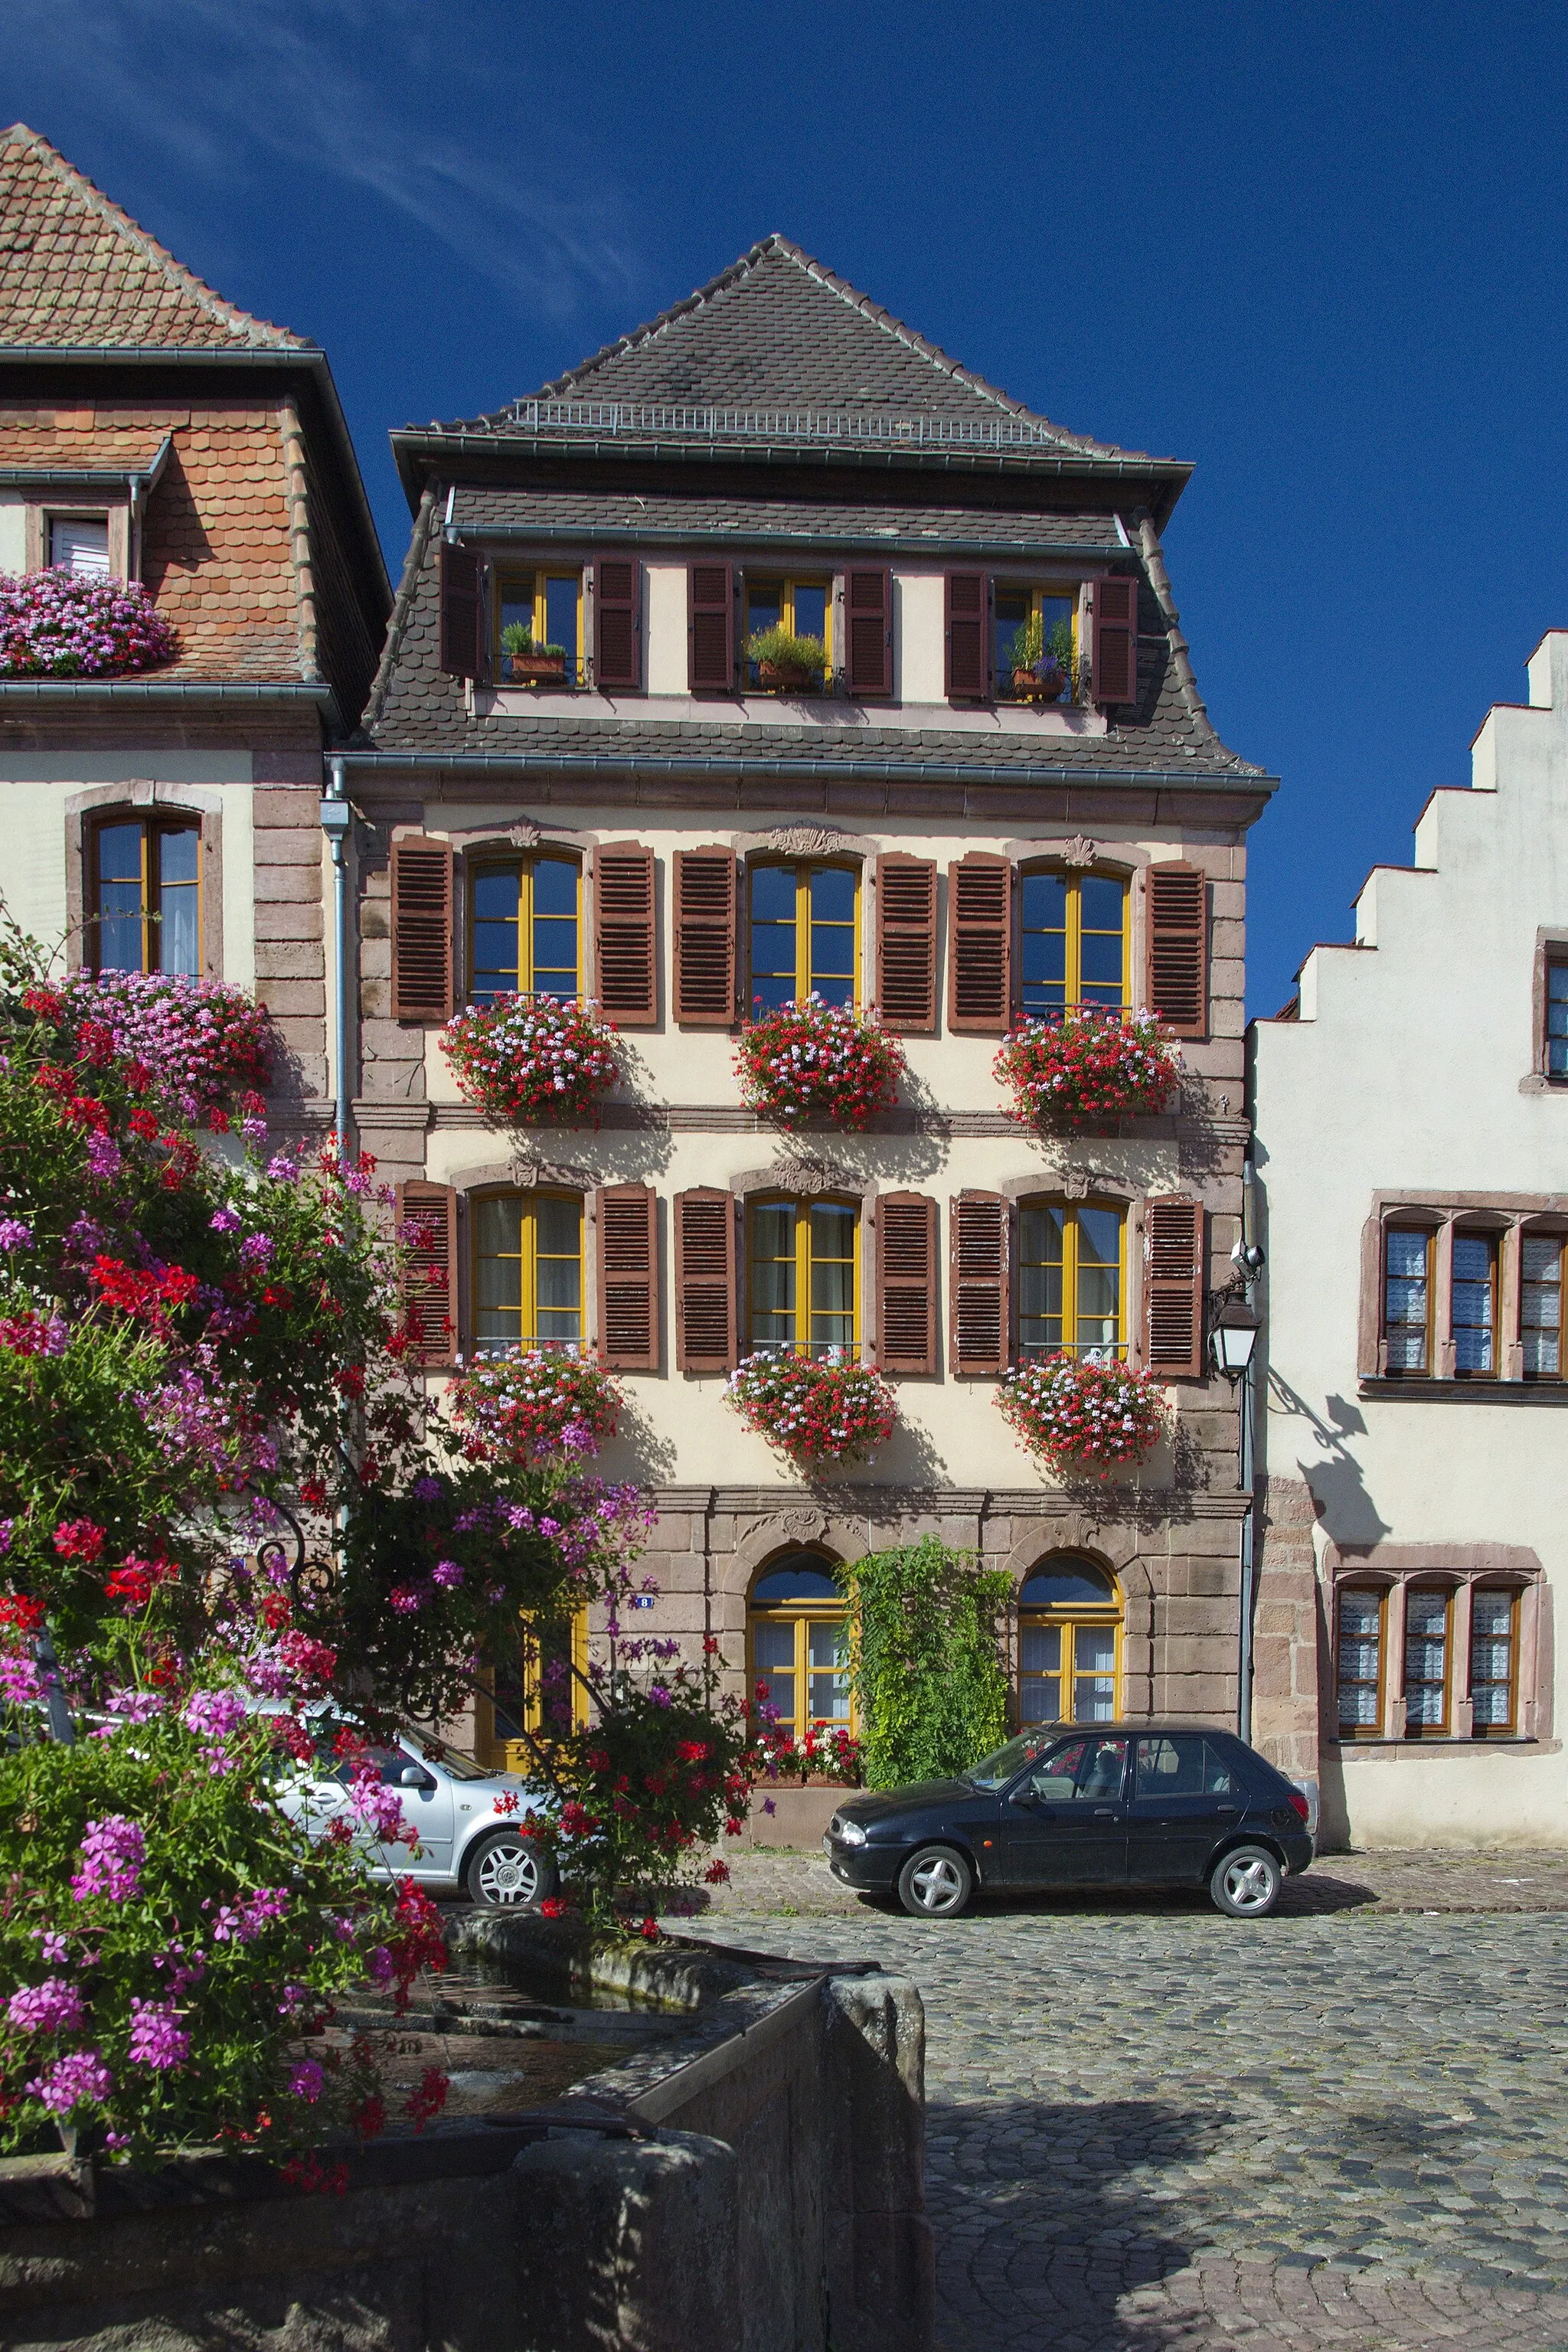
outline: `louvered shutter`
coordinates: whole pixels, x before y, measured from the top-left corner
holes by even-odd
[[[732,692],[734,685],[733,605],[731,566],[720,562],[698,562],[689,566],[689,680],[691,692]]]
[[[730,1193],[700,1187],[675,1197],[675,1233],[678,1369],[691,1373],[731,1370],[736,1363],[735,1302],[734,1200]]]
[[[1012,1012],[1012,870],[1008,860],[995,854],[975,852],[949,867],[949,1025],[953,1031],[1001,1034],[1010,1027]]]
[[[996,1376],[1006,1369],[1010,1359],[1010,1205],[1001,1195],[965,1191],[950,1203],[950,1364],[955,1375]]]
[[[637,558],[601,554],[595,562],[595,685],[601,689],[637,689],[641,683],[640,647],[640,564]]]
[[[1191,1197],[1170,1195],[1150,1198],[1145,1210],[1145,1297],[1148,1369],[1169,1377],[1196,1378],[1203,1372],[1203,1260],[1204,1216],[1202,1202]]]
[[[689,1025],[732,1026],[735,1021],[736,971],[736,862],[732,852],[721,846],[675,852],[673,922],[675,1018]]]
[[[1204,1037],[1207,1030],[1207,890],[1205,875],[1189,864],[1159,863],[1147,869],[1147,1003],[1179,1036]]]
[[[629,1183],[601,1188],[596,1196],[598,1276],[598,1357],[606,1369],[657,1371],[659,1362],[657,1215],[656,1197],[650,1187]]]
[[[987,574],[977,572],[948,573],[945,585],[945,622],[946,691],[949,700],[984,700],[991,691],[988,619],[989,586]]]
[[[1100,705],[1131,703],[1137,700],[1138,582],[1135,576],[1122,574],[1104,578],[1094,587],[1094,638],[1093,659],[1094,699]]]
[[[439,586],[440,606],[439,666],[442,671],[472,679],[479,675],[479,617],[480,606],[479,559],[472,550],[442,541],[439,552]]]
[[[887,1028],[905,1034],[935,1034],[936,1024],[936,866],[900,853],[889,853],[877,858],[876,999]]]
[[[879,1200],[876,1207],[876,1257],[879,1351],[880,1368],[887,1372],[935,1373],[936,1368],[937,1204],[933,1199],[910,1193],[891,1193]]]
[[[395,1021],[411,1024],[443,1023],[451,1017],[453,1007],[452,898],[452,854],[449,845],[424,835],[394,841],[390,864],[391,909],[392,1014]]]
[[[651,1026],[657,1024],[658,1005],[654,857],[649,846],[629,842],[601,845],[594,856],[594,898],[598,1000],[604,1013],[622,1026]]]
[[[848,692],[857,698],[886,698],[892,692],[892,616],[890,572],[884,570],[850,570],[846,576],[846,675]]]
[[[395,1213],[404,1245],[403,1303],[412,1334],[409,1360],[430,1369],[452,1365],[458,1352],[457,1244],[457,1195],[451,1187],[422,1181],[408,1181],[396,1187]]]

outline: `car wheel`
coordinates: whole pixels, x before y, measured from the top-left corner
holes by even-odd
[[[1275,1907],[1281,1885],[1281,1868],[1274,1854],[1259,1845],[1236,1847],[1223,1857],[1211,1874],[1209,1888],[1212,1900],[1220,1911],[1233,1917],[1253,1918],[1265,1916]]]
[[[952,1848],[932,1845],[920,1849],[903,1864],[896,1886],[904,1911],[918,1917],[952,1917],[964,1910],[973,1890],[973,1874],[964,1858]]]
[[[465,1874],[468,1894],[474,1903],[490,1906],[511,1907],[532,1905],[555,1894],[559,1876],[552,1858],[542,1849],[538,1841],[510,1830],[491,1832],[478,1842],[468,1860]]]

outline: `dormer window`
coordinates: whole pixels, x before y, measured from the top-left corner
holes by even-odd
[[[48,565],[81,576],[108,579],[110,573],[108,517],[63,514],[48,518]]]
[[[583,581],[581,570],[503,572],[499,578],[496,678],[501,685],[575,688],[584,682],[583,624]]]
[[[821,692],[833,667],[830,640],[831,583],[826,578],[811,579],[754,580],[748,576],[745,588],[746,682],[751,690],[785,693]]]
[[[1078,674],[1078,595],[1068,588],[1018,586],[998,581],[995,584],[993,614],[993,674],[998,700],[1072,699]]]

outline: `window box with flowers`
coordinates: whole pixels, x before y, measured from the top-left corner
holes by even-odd
[[[465,1099],[499,1125],[533,1124],[547,1120],[573,1123],[590,1116],[621,1075],[616,1031],[589,1002],[561,1002],[551,996],[503,994],[458,1013],[442,1033],[442,1045]]]
[[[755,1788],[815,1788],[863,1786],[861,1743],[850,1731],[838,1726],[811,1725],[798,1737],[768,1722],[769,1708],[761,1703],[769,1686],[763,1682],[757,1685],[763,1726],[748,1760]]]
[[[797,634],[780,625],[754,632],[746,641],[746,660],[755,667],[758,684],[763,690],[789,694],[821,694],[825,688],[826,650],[822,637]]]
[[[471,1459],[497,1459],[523,1464],[554,1454],[582,1456],[594,1454],[614,1435],[625,1398],[615,1378],[593,1359],[562,1348],[535,1349],[476,1361],[458,1375],[447,1396],[455,1421],[465,1433],[464,1451]]]
[[[500,631],[500,645],[504,675],[512,683],[533,686],[566,684],[566,649],[562,646],[535,640],[531,631],[520,623],[510,623]]]
[[[64,1016],[75,1024],[85,1052],[92,1053],[94,1024],[102,1030],[105,1051],[144,1072],[146,1090],[166,1096],[188,1119],[223,1132],[236,1113],[252,1123],[265,1113],[259,1090],[268,1082],[272,1063],[272,1035],[265,1009],[233,984],[170,973],[108,971],[76,974],[58,995]]]
[[[1044,613],[1037,611],[1014,633],[1010,653],[1013,699],[1052,704],[1070,690],[1073,683],[1073,631],[1070,617],[1057,617],[1047,630]]]
[[[176,636],[141,584],[53,568],[19,576],[0,574],[0,677],[104,677],[139,673],[174,661],[179,650]]]
[[[1026,1361],[1005,1379],[996,1391],[995,1402],[1026,1449],[1039,1455],[1058,1475],[1088,1474],[1105,1477],[1120,1468],[1135,1467],[1144,1460],[1165,1427],[1165,1409],[1159,1383],[1151,1373],[1129,1366],[1112,1356],[1091,1352],[1077,1358],[1064,1354]]]
[[[819,1357],[780,1350],[751,1355],[729,1376],[728,1400],[746,1423],[805,1471],[847,1460],[867,1462],[892,1433],[898,1413],[892,1391],[874,1369],[850,1360],[837,1348]]]
[[[821,1123],[856,1131],[864,1129],[878,1112],[892,1107],[906,1064],[902,1046],[870,1013],[849,1005],[831,1005],[816,993],[763,1014],[743,1030],[735,1058],[742,1101],[760,1116],[793,1127]]]
[[[1168,1031],[1156,1014],[1142,1009],[1124,1013],[1083,1004],[1068,1007],[1058,1017],[1026,1020],[1005,1039],[994,1063],[994,1075],[1012,1090],[1011,1114],[1023,1124],[1056,1124],[1155,1114],[1166,1108],[1179,1079],[1180,1061]]]

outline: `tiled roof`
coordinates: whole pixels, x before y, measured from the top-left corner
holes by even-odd
[[[0,413],[0,469],[64,472],[149,472],[166,436],[157,424],[100,425],[90,410],[65,412]]]
[[[109,200],[39,135],[19,122],[0,132],[0,345],[80,348],[266,349],[313,352],[315,345],[224,301]]]
[[[1020,549],[1097,549],[1110,556],[1126,551],[1111,515],[859,503],[826,503],[779,499],[571,492],[459,485],[453,517],[458,530],[478,536],[499,530],[579,535],[585,543],[606,532],[636,534],[655,544],[661,537],[690,543],[764,538],[775,543],[882,541],[907,547],[921,541],[982,545],[1014,543]]]
[[[895,445],[930,438],[1082,459],[1159,463],[1061,428],[970,372],[781,236],[767,237],[708,285],[529,397],[490,416],[433,430],[488,434],[611,431],[637,437],[688,435],[725,439],[766,436],[820,444],[884,438]]]
[[[147,506],[142,574],[162,614],[180,634],[182,652],[167,677],[291,681],[302,678],[298,587],[291,555],[288,480],[279,420],[276,411],[238,403],[184,411],[176,422],[172,455]]]

